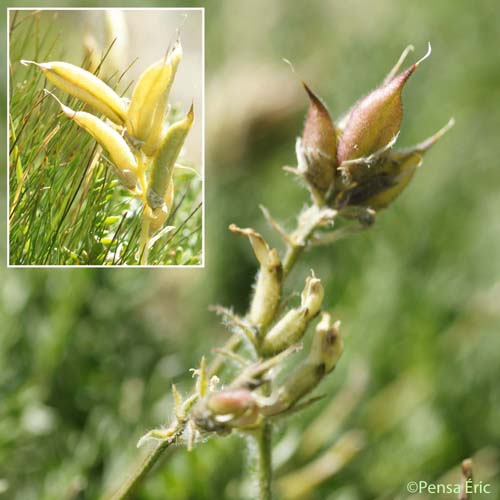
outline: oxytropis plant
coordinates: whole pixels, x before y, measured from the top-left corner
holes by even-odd
[[[108,154],[111,167],[122,185],[141,201],[143,207],[140,244],[137,258],[141,264],[147,264],[149,250],[161,235],[170,230],[171,226],[163,227],[173,203],[174,193],[173,173],[177,160],[194,119],[193,105],[184,118],[174,123],[168,123],[169,95],[182,55],[182,45],[178,40],[164,57],[146,69],[135,84],[130,101],[121,97],[101,79],[92,73],[70,63],[57,61],[48,62],[20,61],[26,65],[35,64],[48,80],[61,90],[85,103],[98,113],[104,115],[104,119],[84,111],[75,111],[64,105],[50,92],[45,91],[59,101],[62,113],[91,135]]]
[[[192,394],[183,399],[176,388],[172,387],[175,410],[169,426],[151,431],[139,440],[139,445],[149,440],[158,441],[143,463],[115,494],[113,498],[123,498],[132,491],[165,449],[172,443],[185,443],[189,449],[209,436],[226,435],[237,432],[247,435],[253,444],[249,449],[256,465],[258,488],[255,497],[264,500],[272,497],[272,435],[275,422],[315,402],[314,390],[335,368],[344,349],[339,323],[329,313],[322,310],[324,291],[320,278],[312,272],[306,277],[299,304],[289,308],[283,291],[286,280],[303,251],[312,243],[329,243],[358,229],[372,225],[377,211],[390,205],[404,189],[421,163],[424,154],[453,123],[414,147],[393,151],[403,117],[401,95],[406,82],[425,58],[399,73],[408,48],[380,86],[356,103],[340,121],[334,124],[326,107],[317,95],[304,84],[310,103],[302,137],[297,139],[296,148],[298,167],[290,170],[297,175],[311,194],[311,203],[298,215],[296,228],[288,233],[263,207],[264,216],[283,239],[284,251],[272,248],[255,229],[230,226],[230,230],[249,239],[259,266],[250,306],[246,315],[240,316],[225,307],[215,307],[232,335],[211,365],[207,366],[204,357],[195,373],[198,382]],[[289,361],[301,349],[303,337],[317,319],[309,351],[301,362],[294,362],[291,370]],[[338,217],[358,221],[334,231],[333,224]],[[227,362],[237,367],[230,376],[219,379],[218,375]]]

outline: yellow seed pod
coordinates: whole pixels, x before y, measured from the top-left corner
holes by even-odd
[[[87,112],[75,111],[58,101],[64,114],[71,119],[90,134],[108,153],[112,161],[121,174],[120,178],[130,189],[137,170],[137,162],[133,154],[122,136],[116,131],[104,122],[95,116]]]
[[[118,168],[113,168],[114,172],[120,181],[121,184],[126,188],[133,191],[136,187],[137,181],[137,177],[136,173],[132,171],[127,169],[123,170],[119,170]]]
[[[171,178],[167,188],[166,194],[164,200],[165,198],[165,203],[168,209],[169,210],[170,210],[173,204],[174,196],[174,183],[172,178]]]
[[[165,222],[168,216],[169,211],[166,205],[162,206],[151,210],[149,226],[149,236],[151,236],[155,233],[160,229],[161,229]]]
[[[101,80],[93,74],[81,68],[69,63],[56,61],[43,63],[39,63],[31,61],[21,61],[23,65],[33,64],[42,70],[46,78],[59,88],[64,91],[88,104],[103,114],[115,123],[119,125],[124,125],[126,114],[126,103],[112,89]]]
[[[172,69],[172,76],[169,82],[158,99],[156,108],[155,109],[150,131],[147,140],[143,147],[144,152],[149,156],[153,156],[160,146],[164,132],[168,103],[168,99],[170,91],[177,69],[182,57],[182,48],[179,41],[175,46],[169,58]]]
[[[189,111],[185,118],[173,124],[168,130],[152,163],[151,172],[147,194],[148,205],[154,209],[162,206],[172,177],[172,173],[177,159],[194,119],[193,105]]]
[[[162,228],[170,212],[173,202],[174,192],[174,188],[173,179],[171,179],[164,199],[164,204],[156,208],[152,209],[148,207],[149,225],[149,236],[151,236],[155,233]]]
[[[179,41],[175,46],[171,54],[166,58],[155,63],[145,70],[139,79],[133,91],[129,108],[126,122],[128,133],[136,139],[145,142],[148,138],[153,126],[153,122],[157,120],[160,124],[160,134],[163,127],[164,118],[169,91],[174,79],[176,71],[182,55],[182,49]],[[156,118],[156,113],[158,107],[158,117]]]

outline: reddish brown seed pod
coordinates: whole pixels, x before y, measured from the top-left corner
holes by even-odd
[[[431,53],[431,48],[429,43],[429,49],[424,57],[404,71],[389,81],[384,83],[358,102],[350,113],[345,129],[338,146],[337,157],[339,165],[346,161],[368,157],[384,150],[389,147],[399,132],[403,113],[401,95],[406,82],[416,69]]]

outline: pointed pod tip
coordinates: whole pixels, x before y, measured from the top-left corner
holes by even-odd
[[[415,68],[417,67],[424,61],[428,58],[429,58],[432,53],[432,47],[430,42],[428,42],[428,46],[427,51],[424,56],[420,59],[414,64]]]
[[[455,120],[453,117],[448,121],[449,122],[436,132],[433,135],[416,146],[416,150],[422,153],[426,152],[429,149],[444,135],[455,125]]]
[[[180,34],[180,32],[178,32],[178,35],[176,40],[174,44],[172,49],[172,53],[178,52],[176,53],[182,54],[183,51],[182,46]]]
[[[21,61],[20,59],[20,63],[25,66],[34,65],[38,67],[43,70],[49,70],[52,68],[50,63],[39,63],[35,61],[27,60],[22,59]]]
[[[191,120],[194,118],[194,101],[192,101],[189,109],[187,115]]]
[[[54,99],[55,99],[60,106],[63,113],[70,118],[73,118],[76,113],[77,112],[73,110],[67,106],[64,105],[56,95],[51,92],[47,89],[43,89],[45,95],[49,95]]]
[[[412,64],[409,68],[404,71],[398,76],[394,77],[389,83],[395,82],[397,85],[402,86],[409,78],[420,65],[424,61],[429,58],[432,52],[432,47],[430,42],[428,42],[428,46],[427,51],[416,63]]]
[[[321,108],[325,109],[325,107],[323,103],[319,97],[314,93],[306,83],[302,80],[301,82],[312,104],[313,104]]]

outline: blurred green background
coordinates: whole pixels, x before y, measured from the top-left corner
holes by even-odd
[[[381,81],[407,43],[415,44],[417,58],[431,40],[434,54],[413,76],[404,93],[405,115],[398,145],[409,145],[431,134],[454,115],[457,126],[427,155],[423,166],[405,194],[389,210],[380,214],[374,229],[330,247],[309,251],[290,279],[290,291],[298,289],[311,266],[326,286],[325,307],[341,320],[347,348],[337,371],[319,390],[329,397],[285,423],[278,437],[278,493],[289,496],[296,472],[323,456],[323,475],[304,496],[313,499],[346,500],[407,498],[407,481],[457,482],[459,461],[473,455],[476,478],[490,484],[492,493],[473,498],[497,498],[500,493],[499,459],[500,437],[500,174],[498,148],[500,73],[497,50],[500,40],[495,0],[453,0],[406,2],[394,0],[306,1],[225,1],[181,3],[206,8],[206,124],[207,195],[206,200],[206,268],[202,270],[11,270],[1,267],[0,346],[0,492],[12,499],[97,498],[102,489],[120,479],[137,456],[136,441],[146,430],[167,420],[171,409],[169,387],[173,381],[186,392],[191,384],[189,369],[228,336],[206,306],[217,302],[244,312],[256,265],[246,242],[226,231],[230,221],[270,234],[257,209],[261,202],[290,228],[307,194],[280,168],[295,164],[294,144],[308,104],[297,80],[280,58],[290,58],[299,74],[324,98],[335,117]],[[244,460],[244,440],[236,436],[210,441],[190,453],[178,448],[147,482],[137,499],[235,499],[248,497],[250,465]],[[101,2],[100,6],[145,6],[124,2]],[[335,460],[351,445],[350,460]],[[171,2],[149,2],[148,6],[180,6]],[[77,2],[57,2],[50,5],[79,6]],[[309,481],[315,470],[305,469]]]

